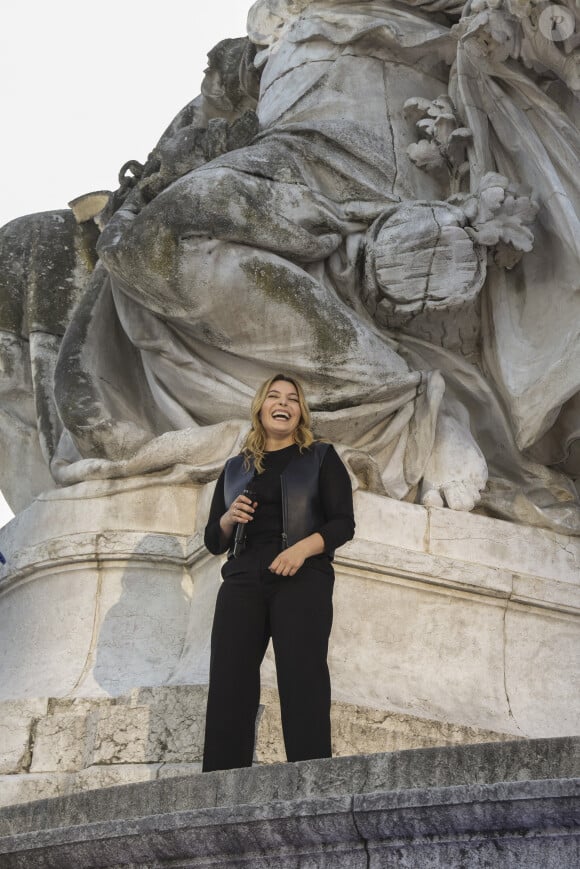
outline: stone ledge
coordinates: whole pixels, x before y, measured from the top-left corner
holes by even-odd
[[[325,867],[352,869],[390,865],[404,867],[543,867],[574,866],[580,853],[580,739],[553,739],[453,748],[419,750],[372,756],[324,760],[207,774],[127,786],[0,810],[0,864],[7,869],[118,867],[207,866],[236,867]]]
[[[245,769],[161,779],[151,782],[112,787],[0,809],[0,836],[85,823],[162,814],[168,810],[177,811],[243,804],[255,804],[348,794],[450,787],[518,781],[580,778],[580,737],[557,738],[420,749],[292,763],[260,765]]]
[[[100,787],[146,780],[198,771],[201,764],[207,687],[200,684],[141,688],[116,698],[52,698],[37,702],[0,702],[0,734],[4,731],[13,740],[7,739],[4,754],[0,753],[0,774],[0,806],[58,796]],[[515,738],[507,734],[335,702],[331,709],[334,756],[377,753],[424,747],[505,741]],[[262,692],[256,755],[257,763],[285,762],[278,692],[265,687]],[[23,709],[37,714],[17,721],[14,714]]]

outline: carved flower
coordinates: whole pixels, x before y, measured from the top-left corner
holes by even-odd
[[[452,189],[458,189],[461,179],[469,167],[466,161],[466,146],[471,137],[471,132],[467,127],[461,126],[456,116],[453,104],[448,95],[443,95],[432,101],[421,98],[411,98],[404,103],[404,115],[414,122],[421,138],[419,142],[411,144],[406,151],[414,164],[427,171],[432,171],[446,168],[450,175]]]
[[[450,202],[461,207],[467,221],[466,232],[477,244],[495,249],[495,260],[502,267],[511,268],[521,257],[522,253],[533,249],[534,236],[529,226],[534,222],[539,206],[528,196],[518,194],[509,184],[508,179],[497,173],[487,173],[481,180],[477,191],[472,194],[460,194],[450,197]]]

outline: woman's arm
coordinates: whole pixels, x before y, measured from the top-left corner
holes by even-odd
[[[205,529],[204,540],[205,545],[212,554],[222,554],[227,550],[229,541],[224,534],[220,524],[220,520],[226,509],[224,497],[224,470],[217,481],[212,500],[207,524]]]
[[[324,552],[333,552],[354,536],[355,526],[352,489],[350,477],[342,461],[331,444],[326,453],[320,472],[320,493],[323,511],[327,522],[318,530],[325,542]]]
[[[204,542],[209,551],[216,555],[225,553],[230,545],[237,524],[246,524],[253,519],[254,507],[251,501],[244,495],[238,495],[232,504],[226,509],[224,494],[224,474],[223,470],[216,484],[204,537]]]

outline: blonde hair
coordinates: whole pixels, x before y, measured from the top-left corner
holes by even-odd
[[[264,470],[263,460],[266,450],[267,437],[260,416],[263,404],[274,383],[278,381],[288,382],[293,385],[298,396],[300,411],[300,419],[298,425],[293,434],[294,442],[299,446],[300,452],[309,447],[314,441],[314,436],[311,430],[311,416],[301,384],[296,379],[280,373],[271,377],[260,386],[255,395],[251,407],[251,428],[246,438],[241,451],[245,458],[244,467],[248,471],[252,462],[257,472],[261,474]]]

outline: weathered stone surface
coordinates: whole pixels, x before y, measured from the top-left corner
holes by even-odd
[[[197,762],[178,764],[180,763],[170,764],[164,764],[159,767],[157,774],[157,779],[174,778],[179,778],[197,773],[201,773],[202,769],[202,761]]]
[[[89,819],[97,821],[162,813],[167,806],[175,811],[247,803],[256,804],[346,793],[363,793],[410,790],[424,787],[435,788],[513,781],[577,778],[580,753],[577,738],[555,738],[412,750],[378,755],[356,756],[290,764],[259,765],[252,768],[159,780],[144,787],[133,785],[123,788],[100,790],[70,796],[58,801],[43,801],[22,806],[3,808],[0,814],[0,832],[5,833],[79,824]]]
[[[172,685],[150,689],[144,688],[136,690],[132,696],[132,702],[146,705],[150,712],[148,727],[150,743],[155,746],[156,757],[162,759],[165,764],[195,763],[201,761],[205,723],[205,709],[207,694],[206,685]]]
[[[331,708],[333,756],[349,756],[424,747],[513,740],[513,735],[463,726],[337,702],[333,702]],[[286,758],[284,747],[278,693],[272,688],[263,688],[261,695],[262,712],[260,716],[256,749],[256,760],[260,763],[284,762]]]
[[[0,810],[0,858],[7,869],[30,867],[156,866],[171,865],[208,866],[346,867],[396,865],[408,867],[445,866],[559,867],[575,865],[579,841],[578,811],[580,796],[578,740],[560,739],[434,749],[298,763],[175,778],[98,791]],[[501,861],[485,864],[495,856]]]
[[[140,690],[136,693],[142,705],[116,705],[102,709],[97,725],[93,763],[100,764],[135,763],[189,763],[201,760],[205,719],[206,688],[201,686],[176,686],[175,688]]]
[[[562,535],[555,537],[541,530],[513,526],[508,523],[497,524],[494,520],[484,517],[459,515],[451,517],[447,511],[433,510],[429,518],[429,552],[449,558],[458,558],[476,564],[482,562],[492,567],[512,572],[523,579],[527,576],[552,581],[556,576],[562,583],[562,590],[568,586],[571,594],[579,590],[580,564],[580,553],[573,538]],[[467,539],[470,546],[464,545]]]
[[[77,792],[94,790],[122,785],[151,781],[159,777],[161,764],[135,763],[117,763],[111,764],[95,765],[82,769],[68,778],[67,794],[73,794]],[[189,768],[184,771],[191,773],[197,770]]]
[[[67,773],[41,773],[35,774],[30,773],[26,774],[10,774],[0,776],[0,783],[1,805],[14,805],[42,800],[65,795],[71,792],[70,784],[73,776]]]
[[[0,230],[0,464],[2,470],[2,489],[14,512],[23,509],[41,492],[54,487],[46,460],[54,452],[62,430],[62,425],[55,407],[53,387],[54,366],[61,339],[96,261],[95,245],[98,233],[94,222],[78,226],[70,210],[29,215],[13,221]]]
[[[252,392],[266,375],[283,368],[304,378],[318,433],[338,443],[358,483],[378,494],[466,512],[480,504],[495,516],[580,535],[578,330],[579,184],[565,169],[580,146],[573,95],[579,89],[573,46],[539,24],[540,10],[507,0],[502,4],[406,3],[405,13],[390,5],[258,0],[249,11],[247,39],[225,40],[212,50],[201,93],[179,113],[142,165],[130,159],[121,170],[121,184],[101,213],[76,207],[91,200],[90,194],[73,204],[81,222],[73,233],[72,213],[34,216],[4,230],[0,326],[30,339],[29,356],[6,337],[6,373],[0,386],[6,404],[26,407],[25,428],[33,433],[35,415],[46,462],[59,484],[170,473],[201,483],[215,478],[225,459],[239,449]],[[100,261],[79,301],[80,280],[92,267],[89,227],[97,232],[91,213],[102,231],[97,245]],[[37,492],[42,486],[37,443],[31,463]],[[16,436],[10,443],[19,459],[32,444]],[[56,350],[68,322],[56,367]]]
[[[184,685],[137,689],[129,695],[113,698],[54,699],[44,703],[44,715],[38,714],[26,731],[25,754],[5,770],[12,773],[7,786],[0,790],[0,806],[128,782],[180,776],[201,770],[207,686]],[[513,738],[509,735],[334,702],[332,706],[333,754],[339,756],[374,753],[420,747],[503,741]],[[286,761],[282,735],[278,694],[272,689],[264,688],[262,692],[255,761],[261,765]],[[15,703],[0,704],[0,716],[4,706],[13,711]]]
[[[0,722],[0,775],[23,772],[30,764],[30,749],[31,725],[29,720],[22,721],[19,717],[12,717],[2,714]]]
[[[355,494],[357,534],[336,557],[335,615],[329,655],[335,702],[415,719],[518,736],[567,735],[575,733],[580,719],[578,676],[580,669],[580,587],[578,583],[579,543],[575,539],[539,529],[525,529],[491,518],[401,503],[358,490]],[[203,726],[197,701],[188,709],[187,690],[180,700],[179,685],[207,685],[210,629],[219,580],[219,560],[205,553],[200,535],[212,487],[148,486],[131,493],[104,482],[40,501],[0,532],[0,548],[9,562],[0,571],[0,650],[4,659],[0,694],[3,698],[46,696],[61,697],[59,711],[79,713],[81,698],[123,697],[138,685],[173,686],[164,701],[135,696],[134,705],[151,707],[177,704],[168,719],[176,722],[170,734],[164,734],[165,723],[149,720],[133,762],[148,762],[157,741],[176,748],[166,762],[198,762],[185,745],[197,743]],[[379,750],[409,743],[379,743],[390,738],[372,723],[359,720],[342,731],[343,751]],[[276,686],[273,661],[269,652],[262,671],[264,688]],[[53,538],[53,517],[74,533]],[[365,740],[351,743],[345,733],[365,729]],[[96,531],[109,514],[112,531]],[[105,739],[103,751],[116,757],[116,748]],[[179,534],[168,530],[174,521]]]
[[[124,693],[139,684],[153,685],[168,680],[180,658],[187,627],[193,585],[187,566],[187,537],[194,532],[197,490],[193,487],[167,485],[153,495],[148,487],[109,494],[110,483],[86,501],[85,492],[67,492],[65,499],[39,501],[2,530],[2,545],[8,562],[0,577],[0,649],[3,661],[0,695],[7,699],[20,696],[101,695]],[[54,526],[63,532],[55,538]],[[10,575],[9,588],[4,579]]]
[[[353,810],[360,834],[368,845],[369,867],[393,866],[414,868],[466,866],[470,867],[548,867],[575,866],[580,856],[580,829],[577,821],[580,802],[580,780],[572,779],[477,785],[405,792],[355,796]]]
[[[90,764],[94,746],[97,723],[95,714],[82,715],[66,714],[55,714],[47,716],[37,723],[31,768],[32,773],[51,772],[68,772],[84,768]]]
[[[36,721],[46,715],[49,702],[45,699],[30,700],[23,700],[5,701],[0,703],[0,775],[23,772],[28,770],[30,766],[35,727]]]

